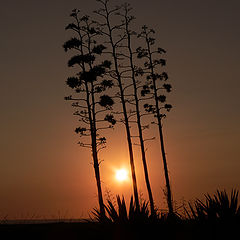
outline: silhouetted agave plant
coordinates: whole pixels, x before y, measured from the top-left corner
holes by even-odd
[[[119,195],[116,195],[117,204],[115,205],[112,200],[108,200],[106,205],[105,208],[107,213],[106,217],[104,221],[111,223],[123,224],[134,223],[143,223],[152,220],[150,213],[148,209],[148,202],[144,200],[140,207],[140,210],[137,210],[137,209],[132,196],[129,205],[129,209],[127,210],[126,202],[124,197],[121,199]],[[94,209],[94,211],[92,212],[94,216],[97,221],[102,222],[103,220],[101,217],[98,209]]]
[[[230,197],[225,190],[221,191],[217,190],[217,192],[212,196],[208,194],[205,195],[205,202],[198,199],[195,200],[194,204],[189,204],[190,211],[186,211],[188,215],[189,218],[194,220],[201,221],[214,221],[218,220],[223,221],[230,221],[235,219],[240,218],[240,208],[238,204],[238,192],[236,189],[232,189]]]

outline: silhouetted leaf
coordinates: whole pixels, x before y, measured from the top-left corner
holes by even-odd
[[[135,72],[135,76],[141,75],[141,77],[144,73],[143,69],[140,67],[136,69]]]
[[[103,50],[107,48],[103,45],[101,43],[100,45],[94,46],[94,47],[92,51],[93,53],[101,55],[99,54],[102,54]]]
[[[153,105],[149,104],[144,104],[145,111],[151,113],[155,113],[156,111],[155,112],[155,107]]]
[[[165,106],[165,108],[168,112],[172,109],[172,105],[170,104],[165,104],[164,108]]]
[[[113,99],[111,97],[107,95],[104,95],[100,96],[100,101],[99,104],[103,107],[107,107],[105,108],[111,107],[114,103]]]
[[[104,92],[102,91],[104,90],[103,87],[99,86],[98,86],[96,87],[95,88],[95,92],[98,93]]]
[[[155,30],[154,29],[150,29],[150,33],[151,33],[155,34]]]
[[[151,77],[153,80],[157,80],[157,79],[159,75],[157,74],[152,74]]]
[[[75,90],[76,93],[79,93],[83,91],[81,88],[77,87]]]
[[[81,81],[76,77],[69,77],[66,82],[69,87],[71,88],[75,88],[81,85]]]
[[[75,129],[75,131],[78,135],[80,133],[82,136],[86,131],[88,129],[85,128],[79,127]]]
[[[72,29],[73,30],[77,30],[78,32],[79,28],[79,27],[73,23],[68,24],[65,28],[65,30]]]
[[[113,115],[111,114],[107,114],[104,119],[106,121],[107,121],[113,125],[117,124],[116,123],[116,120],[115,120]]]
[[[147,81],[148,80],[152,79],[152,76],[151,75],[147,75],[146,79],[147,77]]]
[[[144,61],[144,65],[146,68],[150,68],[150,63],[146,61],[145,63]]]
[[[167,117],[166,116],[166,114],[160,114],[160,119]],[[154,116],[157,117],[157,115]]]
[[[150,93],[150,90],[148,89],[142,89],[141,92],[141,96],[143,96],[144,98],[145,95]]]
[[[166,96],[162,95],[161,95],[157,97],[158,101],[161,101],[159,102],[164,103],[166,100]]]
[[[172,87],[171,84],[163,84],[163,86],[166,90],[167,92],[171,92]]]
[[[150,45],[153,45],[155,43],[155,39],[150,37],[148,40]]]
[[[104,137],[102,137],[97,140],[99,140],[101,144],[105,144],[106,142],[106,138]]]
[[[163,54],[161,53],[166,53],[166,51],[164,49],[160,48],[158,48],[158,53]]]
[[[97,76],[103,76],[101,75],[105,74],[106,70],[104,69],[106,68],[101,65],[97,65],[95,66],[91,69],[91,72]]]
[[[82,72],[78,75],[80,75],[80,79],[88,82],[96,81],[97,76],[94,71],[91,70],[89,71]]]
[[[88,30],[90,34],[97,34],[98,33],[96,29],[92,27],[89,29]]]
[[[72,95],[64,97],[64,100],[68,100],[66,101],[71,100],[72,100]]]
[[[164,79],[165,81],[168,80],[168,74],[165,72],[164,71],[161,75],[161,80]]]
[[[65,42],[63,46],[63,47],[66,53],[69,49],[75,48],[77,48],[81,45],[81,41],[79,39],[75,38],[71,38],[71,39]]]
[[[80,11],[77,9],[73,9],[71,14],[69,15],[72,17],[76,17],[77,15]]]
[[[88,54],[84,55],[76,55],[71,58],[68,62],[68,66],[71,67],[72,67],[76,64],[89,63],[94,61],[95,59],[96,58],[92,55]]]
[[[138,47],[136,50],[137,54],[137,58],[141,58],[140,59],[147,56],[148,54],[147,50],[141,47]]]
[[[143,90],[145,90],[149,89],[149,87],[146,83],[144,86],[143,84]]]
[[[89,19],[89,16],[87,15],[83,16],[80,20],[81,21],[85,21],[86,23]]]
[[[141,92],[141,96],[143,96],[144,98],[145,95],[150,93],[149,85],[145,84],[146,85],[143,85]]]
[[[108,88],[112,88],[114,85],[113,81],[111,80],[103,80],[101,83],[101,85],[104,89]]]
[[[159,62],[161,66],[165,66],[166,64],[166,60],[164,59],[160,59]]]
[[[107,60],[105,60],[101,65],[106,68],[109,68],[110,69],[112,64],[111,61]]]

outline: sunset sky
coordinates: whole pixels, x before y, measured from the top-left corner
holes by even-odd
[[[64,97],[72,93],[64,83],[69,75],[67,64],[68,59],[61,45],[71,36],[63,29],[70,21],[69,14],[73,8],[78,8],[89,14],[99,6],[94,0],[14,0],[1,2],[0,13],[0,27],[1,31],[0,44],[0,106],[1,110],[0,125],[0,219],[6,218],[81,218],[86,217],[97,204],[97,193],[90,151],[77,146],[78,137],[73,131],[78,125],[78,120],[72,115],[73,110],[68,102],[64,101]],[[240,188],[240,126],[240,13],[240,0],[181,0],[161,1],[151,0],[145,1],[129,0],[136,18],[136,31],[140,30],[141,26],[145,24],[155,29],[157,38],[162,48],[166,49],[167,69],[173,89],[168,101],[174,106],[164,121],[164,131],[168,164],[174,198],[180,206],[184,200],[192,200],[197,197],[201,198],[206,192],[213,193],[217,188],[222,189]],[[128,196],[132,193],[131,181],[116,182],[115,173],[116,169],[124,167],[130,171],[124,126],[119,125],[108,133],[108,144],[106,150],[101,152],[100,159],[105,160],[100,164],[103,192],[105,196],[110,190],[112,195],[121,194]],[[156,205],[161,209],[167,209],[163,194],[164,180],[158,137],[156,141],[147,143],[147,154],[151,185]],[[138,147],[134,147],[135,152],[138,186],[145,199],[147,198],[142,166]],[[150,134],[155,134],[156,128],[150,128]],[[124,2],[116,0],[116,5]]]

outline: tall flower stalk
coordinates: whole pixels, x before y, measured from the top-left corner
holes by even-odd
[[[81,70],[73,77],[69,77],[66,82],[68,86],[74,90],[76,97],[71,95],[65,98],[67,100],[72,102],[72,106],[77,109],[74,113],[75,116],[78,116],[82,126],[76,128],[75,132],[80,135],[81,141],[79,141],[80,147],[91,148],[95,176],[97,185],[98,199],[101,218],[105,219],[105,209],[102,192],[98,153],[103,148],[105,148],[106,138],[100,135],[100,130],[107,129],[113,126],[116,122],[111,114],[103,115],[105,112],[110,110],[114,102],[111,97],[105,94],[99,95],[109,88],[111,88],[113,84],[111,80],[101,80],[101,79],[111,67],[111,61],[106,60],[101,63],[96,64],[97,55],[101,55],[103,50],[107,47],[101,44],[97,44],[96,38],[99,36],[99,32],[95,28],[95,22],[90,20],[88,16],[79,16],[80,11],[75,9],[70,16],[75,20],[67,26],[65,30],[72,30],[76,36],[65,42],[63,46],[66,52],[70,50],[78,54],[71,57],[68,63],[68,67],[77,67]],[[105,121],[109,122],[110,126],[103,125]],[[90,137],[90,141],[84,140]]]
[[[142,95],[150,94],[153,96],[154,102],[153,104],[145,104],[144,106],[146,111],[153,114],[157,121],[158,130],[159,134],[162,158],[164,169],[164,173],[166,186],[166,190],[167,202],[170,215],[173,215],[173,201],[168,170],[165,148],[163,132],[162,125],[162,119],[167,116],[162,112],[165,110],[170,111],[172,105],[166,103],[166,96],[159,93],[161,91],[171,92],[171,84],[165,83],[168,79],[167,73],[163,71],[160,75],[157,71],[158,67],[164,67],[166,64],[166,60],[162,58],[156,58],[155,56],[160,54],[161,55],[167,52],[163,49],[159,48],[156,50],[153,49],[153,45],[155,44],[155,40],[152,35],[156,32],[152,29],[148,29],[148,26],[143,26],[142,31],[138,37],[143,39],[145,43],[145,48],[139,47],[137,50],[139,59],[140,58],[146,59],[146,62],[144,64],[144,70],[147,75],[147,81],[142,90]]]

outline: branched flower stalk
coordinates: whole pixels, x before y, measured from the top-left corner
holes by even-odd
[[[126,24],[122,23],[112,25],[111,19],[114,15],[118,13],[120,7],[116,7],[111,10],[108,5],[109,0],[97,0],[103,7],[98,10],[94,12],[103,19],[99,26],[99,31],[106,37],[107,41],[111,48],[111,52],[110,53],[113,59],[114,73],[111,74],[113,78],[117,83],[119,90],[119,95],[122,107],[123,118],[124,120],[127,138],[131,170],[134,197],[137,211],[140,211],[140,206],[139,201],[137,184],[135,166],[133,153],[133,149],[130,130],[129,117],[126,104],[128,101],[125,96],[126,86],[125,88],[120,67],[120,63],[122,55],[119,53],[119,49],[123,48],[122,44],[127,38],[126,34],[121,34],[122,28]]]
[[[162,125],[162,119],[167,116],[162,112],[165,110],[170,111],[172,105],[166,103],[166,96],[158,93],[161,91],[171,92],[171,85],[167,83],[162,84],[163,80],[165,83],[168,79],[168,76],[166,72],[162,72],[161,74],[157,73],[157,66],[164,67],[166,64],[166,60],[162,58],[155,58],[155,55],[159,55],[166,53],[165,49],[159,48],[156,50],[151,49],[155,43],[155,39],[151,36],[156,32],[152,29],[148,29],[148,26],[143,26],[141,32],[138,37],[143,39],[145,43],[145,48],[141,47],[137,48],[138,58],[146,59],[146,62],[144,64],[144,71],[147,75],[147,81],[142,90],[142,95],[144,96],[150,94],[153,96],[154,102],[153,104],[144,104],[145,109],[148,113],[152,113],[157,118],[157,122],[159,134],[163,165],[166,184],[166,191],[168,207],[169,211],[169,215],[173,215],[173,203],[172,194],[169,177],[166,155],[165,149],[163,132]]]
[[[140,144],[144,173],[146,185],[148,193],[149,200],[151,212],[152,217],[156,213],[154,205],[153,197],[149,178],[147,163],[145,148],[143,132],[143,127],[141,119],[140,103],[139,92],[138,94],[139,90],[137,79],[138,74],[139,76],[139,70],[134,63],[134,56],[136,52],[133,51],[132,44],[132,38],[137,34],[129,28],[132,21],[133,19],[134,21],[134,16],[129,15],[131,10],[130,4],[125,3],[123,6],[124,13],[123,14],[119,13],[124,19],[124,27],[123,27],[126,35],[127,41],[126,47],[127,49],[127,59],[129,63],[129,71],[131,75],[130,77],[132,81],[133,91],[133,95],[136,112],[136,121],[138,132]]]
[[[71,57],[71,58],[68,62],[68,66],[71,67],[77,66],[81,70],[73,77],[69,77],[66,82],[68,86],[74,90],[77,97],[69,96],[64,99],[72,102],[72,107],[79,109],[73,113],[78,116],[83,125],[75,129],[75,133],[80,134],[80,139],[90,137],[91,142],[81,141],[78,143],[82,147],[90,148],[92,153],[93,163],[97,186],[100,214],[103,220],[105,217],[105,209],[102,192],[98,154],[101,149],[105,148],[106,141],[105,137],[100,136],[100,131],[106,129],[112,128],[116,122],[112,114],[107,113],[112,109],[114,102],[110,96],[102,93],[113,86],[112,80],[100,80],[109,70],[111,66],[111,61],[106,60],[99,64],[96,64],[97,55],[101,55],[103,51],[106,47],[101,44],[97,44],[96,40],[100,33],[96,29],[94,21],[90,20],[89,16],[80,16],[80,11],[75,8],[70,16],[73,18],[73,23],[70,23],[66,28],[66,30],[72,30],[76,36],[65,42],[63,46],[66,52],[70,50],[75,51],[77,54]],[[107,127],[104,122],[111,123]],[[103,94],[100,97],[99,94]]]

